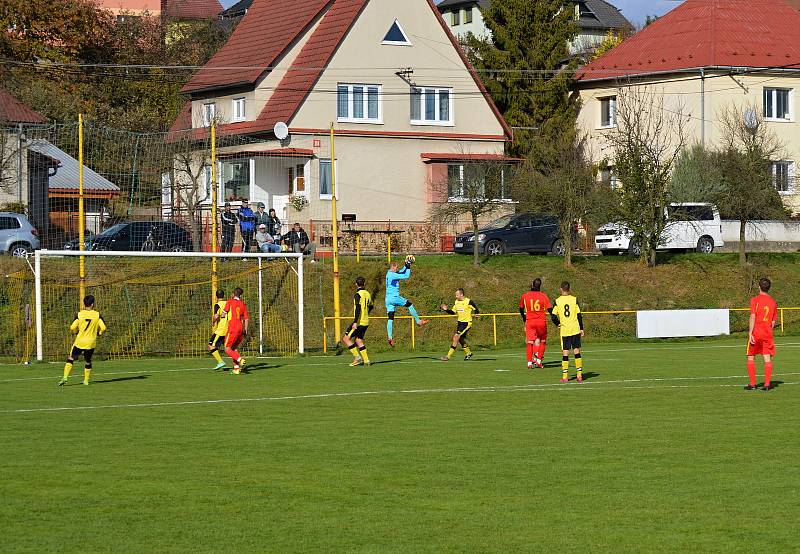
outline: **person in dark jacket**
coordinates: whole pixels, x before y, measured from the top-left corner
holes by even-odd
[[[294,223],[292,230],[283,235],[282,239],[290,251],[298,253],[309,254],[311,257],[311,263],[315,263],[314,257],[316,250],[316,244],[310,240],[305,230],[301,227],[299,223]]]
[[[251,210],[247,199],[243,199],[237,214],[239,221],[242,238],[242,252],[249,252],[252,243],[255,230],[255,225],[256,217],[253,211]]]
[[[236,228],[238,221],[237,215],[231,210],[231,206],[229,202],[226,202],[221,217],[221,232],[222,238],[221,243],[221,252],[231,252],[235,236]]]
[[[281,230],[281,220],[277,217],[275,209],[270,209],[268,215],[268,220],[266,224],[268,233],[271,234],[276,241],[280,241],[282,235]]]
[[[254,215],[256,219],[254,223],[256,231],[262,224],[268,227],[268,221],[269,217],[265,210],[265,205],[263,202],[259,202],[256,204],[257,210]]]

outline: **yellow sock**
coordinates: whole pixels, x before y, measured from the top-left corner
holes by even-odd
[[[467,345],[465,345],[463,346],[463,350],[465,354],[466,355],[471,355],[472,353],[470,349]]]
[[[65,365],[63,374],[63,378],[66,380],[68,377],[73,367],[73,363],[69,362],[68,361]]]
[[[84,384],[88,384],[89,382],[90,375],[91,371],[91,368],[84,368]]]
[[[353,345],[353,346],[348,349],[356,360],[359,356],[359,351],[357,346]]]
[[[575,362],[577,370],[577,373],[578,377],[582,377],[582,358],[580,357],[576,357]]]
[[[223,361],[221,356],[218,350],[213,350],[212,353],[212,355],[214,358],[218,363],[222,363]]]
[[[369,364],[370,363],[368,354],[367,353],[366,347],[362,347],[364,348],[359,349],[360,354],[362,359],[365,364]]]
[[[455,352],[455,348],[451,347],[450,348],[448,351],[447,356],[448,359],[452,357],[452,356]]]
[[[562,361],[562,370],[563,372],[567,372],[569,368],[569,362],[567,359],[566,361]]]

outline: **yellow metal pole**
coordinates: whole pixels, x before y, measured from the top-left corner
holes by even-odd
[[[327,353],[327,318],[323,318],[323,353]]]
[[[387,262],[391,262],[391,233],[387,233]]]
[[[496,315],[492,315],[493,325],[493,340],[494,346],[497,346],[497,328]]]
[[[212,214],[211,247],[212,253],[218,252],[217,235],[217,213],[218,197],[216,147],[216,122],[212,119],[210,132],[211,152],[211,171],[212,205],[211,210]],[[212,307],[216,301],[216,294],[218,287],[218,261],[217,257],[212,257],[211,262],[211,295],[212,299],[211,303]]]
[[[782,309],[780,309],[780,323],[781,331],[783,334],[784,330],[784,310]]]
[[[338,259],[338,238],[336,192],[336,164],[334,140],[334,125],[331,121],[330,128],[331,172],[331,183],[332,201],[331,205],[332,213],[332,235],[333,257],[333,285],[335,328],[336,341],[339,342],[341,335],[341,322],[339,318],[341,314],[340,305],[340,283]]]
[[[416,349],[415,348],[415,321],[413,318],[409,318],[409,320],[411,324],[411,338],[412,350]]]
[[[78,124],[79,160],[79,204],[78,208],[79,214],[79,239],[78,243],[80,252],[84,250],[85,230],[84,182],[84,140],[83,115],[79,114]],[[85,256],[81,255],[79,261],[79,293],[80,295],[79,302],[80,307],[86,294]]]
[[[357,263],[360,263],[360,233],[355,233],[356,239],[356,253]]]

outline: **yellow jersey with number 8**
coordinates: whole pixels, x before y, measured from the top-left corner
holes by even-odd
[[[562,295],[555,300],[555,304],[551,312],[559,318],[560,325],[559,330],[562,337],[578,335],[581,331],[578,316],[580,309],[576,297],[569,295]]]

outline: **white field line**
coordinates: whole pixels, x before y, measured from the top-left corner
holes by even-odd
[[[564,384],[560,383],[496,386],[454,387],[443,388],[364,391],[294,395],[267,397],[197,400],[150,403],[117,404],[89,406],[29,408],[6,410],[0,410],[0,414],[15,414],[41,412],[85,411],[90,410],[130,408],[147,408],[256,402],[372,396],[429,394],[499,392],[570,391],[612,390],[617,391],[625,389],[664,389],[718,387],[742,387],[741,383],[729,384],[702,384],[698,385],[680,384],[606,387],[602,385],[623,385],[645,383],[667,383],[677,381],[717,380],[728,379],[742,379],[741,375],[729,376],[654,378],[630,379],[603,381],[587,381],[581,384],[574,382]],[[782,385],[799,385],[799,382],[783,382]],[[785,375],[800,375],[800,373],[790,373]]]

